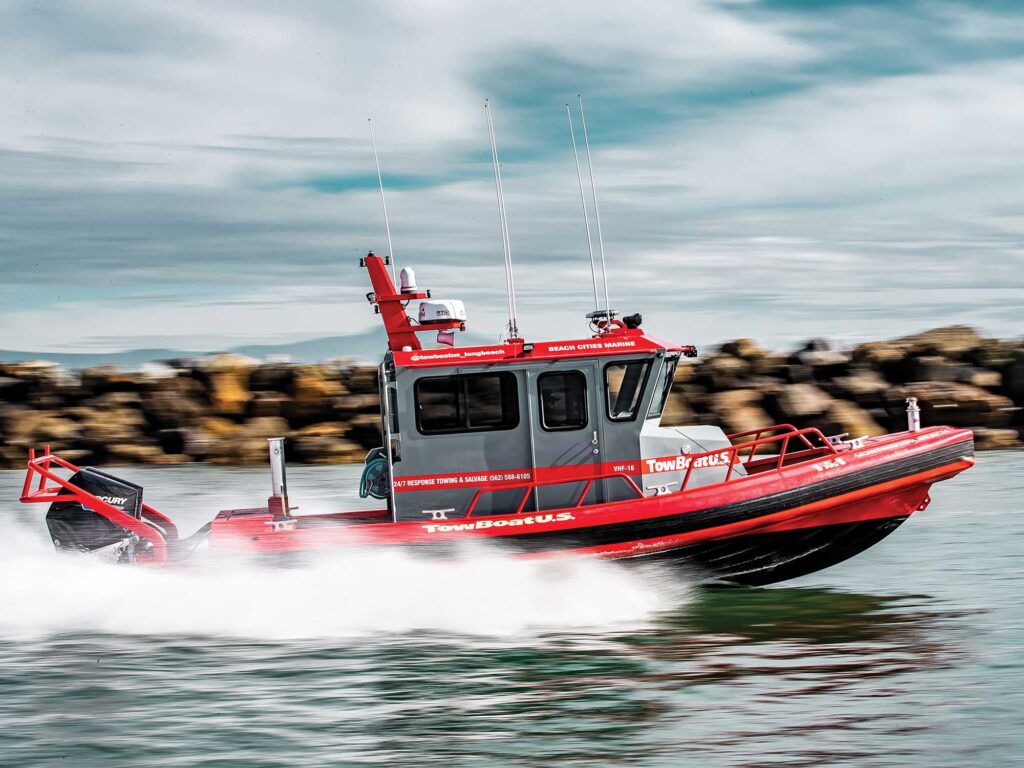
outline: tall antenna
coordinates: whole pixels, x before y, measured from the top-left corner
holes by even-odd
[[[594,297],[595,312],[599,310],[599,304],[595,262],[588,214],[582,178],[582,173],[575,140],[573,125],[569,104],[567,102],[566,107],[572,145],[577,170],[581,200],[586,229],[587,241],[591,267]]]
[[[578,94],[582,126],[584,135],[586,152],[593,197],[599,245],[604,290],[605,308],[608,320],[612,320],[612,315],[608,291],[608,282],[602,233],[595,179],[585,118],[582,96]]]
[[[506,274],[507,299],[509,315],[508,329],[512,338],[518,338],[519,334],[515,298],[515,292],[508,224],[502,185],[491,110],[489,100],[485,100],[485,108],[495,179]]]
[[[387,238],[388,246],[388,257],[391,264],[392,281],[396,282],[396,264],[392,245],[392,241],[385,198],[380,165],[372,127],[372,119],[368,118],[369,131],[372,145],[378,180]]]

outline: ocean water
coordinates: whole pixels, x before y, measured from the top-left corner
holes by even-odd
[[[933,490],[934,503],[873,549],[832,569],[768,589],[728,590],[696,587],[658,571],[583,560],[520,561],[473,547],[442,563],[397,552],[355,552],[277,568],[242,560],[163,571],[116,566],[54,553],[45,535],[44,507],[17,505],[21,473],[0,472],[0,766],[621,766],[1024,765],[1024,452],[981,454],[977,467]],[[194,530],[221,507],[261,504],[270,485],[264,470],[181,467],[123,470],[119,473],[144,485],[148,502]],[[357,467],[291,468],[291,494],[304,512],[353,506]]]

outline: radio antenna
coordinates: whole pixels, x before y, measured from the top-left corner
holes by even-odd
[[[509,316],[508,329],[512,338],[519,338],[516,311],[514,278],[512,271],[512,261],[508,225],[502,184],[491,110],[489,100],[485,100],[485,108],[495,179],[505,265],[507,297]]]
[[[372,126],[372,118],[368,118],[369,130],[378,180],[387,238],[388,248],[388,259],[391,265],[392,281],[396,282],[396,270],[395,259],[393,251],[391,234],[388,215],[385,198],[380,165]]]
[[[607,320],[611,322],[612,314],[608,291],[608,282],[601,224],[595,178],[592,162],[582,96],[578,94],[583,132],[594,205],[603,280],[605,307]]]
[[[583,211],[592,276],[595,312],[599,311],[599,303],[595,261],[590,228],[589,219],[585,197],[581,168],[576,145],[572,119],[569,105],[567,102],[566,107],[573,152],[577,170],[581,200]]]

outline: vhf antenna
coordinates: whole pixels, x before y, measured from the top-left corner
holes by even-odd
[[[380,196],[382,205],[388,245],[388,259],[391,265],[392,281],[396,282],[396,264],[393,251],[391,234],[388,215],[385,198],[380,165],[372,127],[372,119],[368,118],[369,130],[379,185]]]
[[[578,94],[578,98],[581,115],[581,119],[584,136],[587,159],[593,198],[599,245],[604,291],[606,318],[610,322],[613,318],[608,291],[608,282],[603,241],[596,186],[587,130],[582,96]]]
[[[485,100],[485,108],[495,179],[505,265],[507,297],[509,316],[508,329],[512,338],[519,338],[516,313],[515,292],[508,224],[502,185],[491,110],[489,100]]]
[[[576,145],[570,107],[567,102],[566,108],[571,140],[578,177],[581,200],[585,224],[588,248],[590,259],[594,297],[594,305],[595,313],[599,311],[599,303],[596,270],[589,219],[585,197],[581,168]]]

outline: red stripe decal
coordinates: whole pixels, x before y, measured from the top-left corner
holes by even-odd
[[[642,475],[673,471],[685,471],[689,466],[691,459],[687,456],[679,455],[649,459],[616,461],[588,464],[540,467],[533,470],[527,468],[396,477],[394,481],[394,492],[424,491],[457,488],[497,487],[535,482],[541,483],[582,481],[611,474]],[[730,448],[719,452],[700,456],[695,468],[728,466]]]

